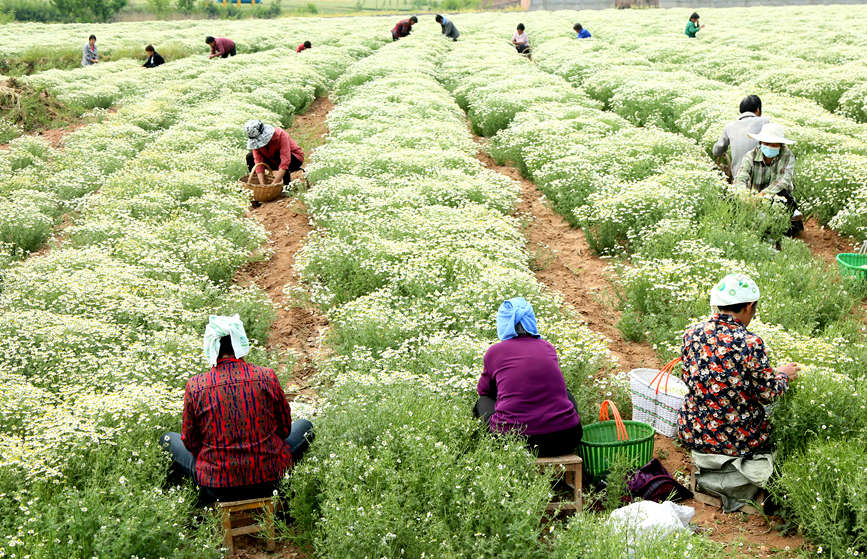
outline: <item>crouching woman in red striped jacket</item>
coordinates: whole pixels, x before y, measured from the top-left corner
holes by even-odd
[[[290,408],[282,388],[273,370],[247,363],[243,358],[249,351],[249,344],[239,315],[229,316],[211,316],[205,333],[204,350],[211,366],[210,370],[190,378],[185,389],[182,434],[168,432],[161,438],[161,446],[172,456],[175,472],[191,477],[202,489],[203,502],[240,500],[273,495],[284,475],[303,455],[313,438],[312,423],[304,418],[292,423]]]

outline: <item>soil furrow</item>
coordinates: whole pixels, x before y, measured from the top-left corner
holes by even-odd
[[[531,221],[525,232],[529,252],[535,256],[538,280],[562,294],[565,300],[579,312],[592,330],[610,339],[609,348],[618,361],[618,369],[624,371],[639,367],[657,367],[661,365],[653,349],[647,344],[625,341],[616,325],[620,317],[614,288],[606,271],[608,261],[595,255],[585,239],[583,231],[571,227],[567,221],[544,202],[544,196],[535,184],[522,176],[517,168],[497,164],[487,153],[480,151],[476,157],[487,167],[520,182],[522,189],[522,196],[517,209],[518,216],[528,217]],[[476,137],[476,142],[484,142],[482,138]]]
[[[293,196],[280,198],[251,209],[248,215],[258,220],[267,230],[269,239],[267,248],[273,253],[269,259],[250,263],[239,271],[235,279],[239,285],[255,284],[266,292],[277,308],[277,313],[269,331],[265,346],[270,350],[292,350],[297,357],[286,388],[290,401],[301,395],[309,396],[314,394],[307,385],[315,370],[313,361],[320,349],[318,343],[321,332],[327,325],[327,320],[312,307],[290,304],[284,293],[285,286],[297,284],[294,271],[295,255],[302,247],[312,229],[303,201]],[[306,140],[300,144],[306,153],[321,142],[327,133],[325,123],[327,115],[333,106],[328,98],[318,98],[304,114],[298,116],[293,124],[287,131],[293,138]],[[292,178],[302,177],[299,171]]]

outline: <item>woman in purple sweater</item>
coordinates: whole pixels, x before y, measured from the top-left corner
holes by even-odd
[[[558,361],[555,348],[538,334],[535,316],[531,305],[523,298],[517,297],[506,301],[500,306],[497,318],[497,329],[500,342],[490,347],[484,356],[484,368],[477,388],[479,399],[474,408],[474,415],[483,419],[494,433],[516,433],[526,437],[529,448],[537,448],[539,456],[556,456],[574,453],[582,437],[582,428],[574,399],[567,389]]]

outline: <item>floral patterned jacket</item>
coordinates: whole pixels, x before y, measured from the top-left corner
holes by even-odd
[[[678,419],[679,437],[686,447],[702,453],[747,456],[757,451],[767,450],[771,427],[765,416],[764,406],[788,389],[788,377],[775,371],[770,365],[763,340],[748,331],[742,322],[727,314],[714,314],[710,318],[687,329],[683,339],[682,359],[683,379],[689,389]]]

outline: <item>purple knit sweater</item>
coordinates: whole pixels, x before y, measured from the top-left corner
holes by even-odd
[[[575,427],[581,420],[567,396],[564,378],[559,366],[555,348],[545,340],[531,337],[519,337],[500,342],[490,347],[484,356],[484,367],[477,389],[479,395],[494,397],[496,401],[495,412],[491,419],[491,428],[500,432],[517,430],[526,435],[538,435],[551,433]]]

